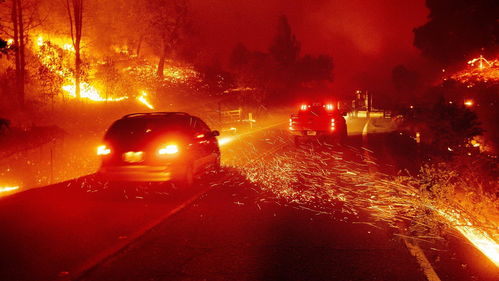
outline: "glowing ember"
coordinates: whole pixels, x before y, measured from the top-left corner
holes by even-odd
[[[464,105],[467,107],[472,107],[474,104],[473,100],[469,99],[464,101]]]
[[[443,199],[432,199],[422,190],[403,179],[396,180],[379,172],[371,173],[369,167],[376,164],[374,156],[370,156],[373,160],[366,160],[365,153],[372,153],[368,151],[351,147],[343,147],[340,151],[329,149],[316,150],[312,147],[289,150],[291,140],[284,138],[269,141],[273,148],[266,152],[262,152],[252,144],[241,142],[242,146],[232,161],[225,160],[223,164],[238,167],[248,180],[258,185],[264,191],[261,196],[269,196],[297,207],[323,214],[344,213],[336,217],[351,220],[359,219],[358,213],[368,211],[375,220],[384,222],[394,228],[399,228],[397,222],[410,220],[417,226],[427,226],[426,232],[410,232],[414,238],[426,240],[439,237],[438,225],[447,225],[458,231],[478,249],[497,265],[499,265],[499,247],[497,241],[499,234],[496,222],[472,217],[455,202],[451,204]],[[360,161],[346,161],[355,155]],[[433,210],[435,215],[429,216],[428,210]],[[334,208],[334,206],[341,206],[340,210]],[[221,143],[227,143],[222,138]],[[350,155],[347,159],[344,155]]]
[[[147,100],[148,94],[144,91],[142,91],[141,95],[136,99],[141,102],[143,104],[150,109],[154,109],[154,106]]]

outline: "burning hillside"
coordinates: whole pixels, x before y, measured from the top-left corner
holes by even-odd
[[[488,60],[482,56],[480,56],[467,62],[468,67],[450,76],[450,79],[454,80],[467,85],[467,87],[472,87],[478,83],[499,83],[499,60],[497,59]]]

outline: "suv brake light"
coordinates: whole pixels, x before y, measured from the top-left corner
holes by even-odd
[[[102,156],[107,155],[111,153],[111,149],[105,145],[101,145],[97,147],[97,155],[101,155]]]
[[[158,154],[163,155],[170,155],[178,153],[179,150],[177,145],[168,145],[158,150]]]

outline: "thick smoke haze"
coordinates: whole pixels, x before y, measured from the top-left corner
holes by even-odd
[[[396,64],[404,64],[417,69],[421,63],[419,51],[413,46],[413,28],[424,24],[427,20],[428,11],[423,0],[404,1],[392,0],[340,0],[334,1],[318,0],[314,1],[300,0],[293,1],[277,0],[235,0],[231,1],[213,0],[191,0],[192,10],[203,48],[208,56],[220,60],[225,60],[236,43],[241,42],[250,49],[266,51],[275,32],[277,20],[280,15],[287,15],[293,30],[302,47],[302,53],[327,54],[333,57],[335,65],[334,73],[335,77],[332,89],[336,92],[348,93],[357,88],[368,88],[381,94],[392,91],[391,72]]]

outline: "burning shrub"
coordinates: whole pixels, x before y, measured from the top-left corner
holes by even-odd
[[[456,156],[450,161],[424,165],[416,177],[405,176],[399,177],[398,181],[418,189],[422,208],[418,210],[418,220],[410,226],[411,231],[421,234],[438,234],[444,229],[441,224],[435,222],[441,221],[436,217],[443,216],[448,220],[450,225],[460,224],[479,229],[490,229],[492,237],[498,234],[493,231],[497,226],[499,219],[499,182],[498,163],[496,159],[481,155],[473,155],[473,157],[465,154]]]

